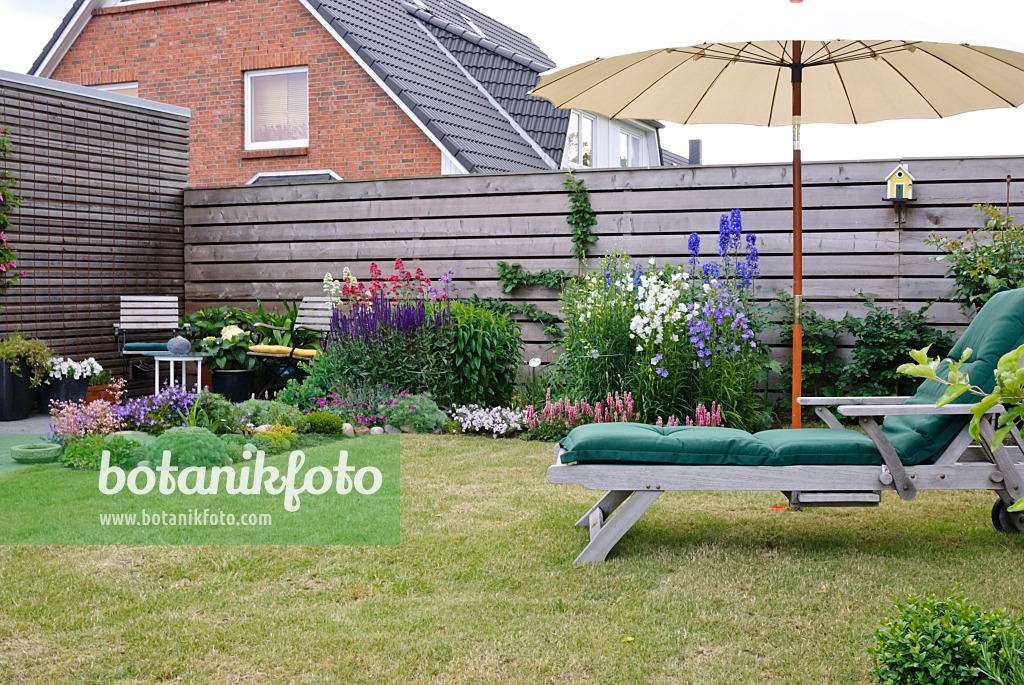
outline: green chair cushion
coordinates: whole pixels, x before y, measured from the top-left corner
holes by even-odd
[[[747,432],[725,428],[691,427],[658,427],[644,424],[626,423],[601,423],[577,427],[560,443],[569,451],[561,456],[563,463],[609,463],[715,464],[764,465],[773,459],[774,454],[771,448]]]
[[[972,348],[972,356],[960,369],[969,374],[971,382],[989,393],[994,387],[994,371],[1001,356],[1024,344],[1024,288],[998,293],[981,309],[948,355],[951,359],[959,359],[966,348]],[[910,465],[925,463],[939,456],[961,430],[969,421],[971,417],[933,416],[888,416],[881,428],[905,464]],[[907,404],[934,405],[945,391],[945,386],[933,380],[926,380]],[[966,393],[953,402],[972,405],[978,400],[974,394]],[[947,378],[949,364],[944,361],[935,372],[940,378]]]
[[[167,343],[126,343],[123,348],[125,352],[150,352],[167,351]]]
[[[783,429],[760,431],[753,436],[771,447],[775,453],[774,465],[874,465],[883,463],[881,455],[869,437],[864,434],[854,430],[810,429]]]

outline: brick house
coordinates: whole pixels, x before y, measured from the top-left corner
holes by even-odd
[[[77,0],[31,68],[32,74],[191,108],[190,183],[194,187],[280,180],[284,177],[353,179],[600,166],[651,166],[686,163],[685,159],[660,150],[657,121],[613,121],[590,113],[561,110],[527,94],[554,64],[529,38],[455,0]]]

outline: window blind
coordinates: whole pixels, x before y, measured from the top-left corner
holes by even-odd
[[[308,139],[308,72],[298,72],[257,75],[251,77],[250,125],[252,142],[259,143]]]

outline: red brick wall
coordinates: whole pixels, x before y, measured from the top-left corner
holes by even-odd
[[[441,173],[441,152],[298,0],[164,0],[150,5],[128,5],[97,11],[50,78],[86,85],[138,81],[140,97],[192,109],[190,163],[191,187],[245,183],[258,172],[331,169],[346,179],[394,177]],[[243,69],[309,65],[309,148],[245,153]]]

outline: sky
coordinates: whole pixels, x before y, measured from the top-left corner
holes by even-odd
[[[738,38],[790,38],[780,18],[789,3],[785,0],[634,0],[628,4],[603,0],[463,0],[467,4],[529,36],[562,68],[591,59],[649,49],[702,43],[728,30]],[[1024,109],[1005,109],[963,114],[945,119],[886,122],[862,125],[805,125],[801,133],[805,161],[1006,155],[1024,155]],[[903,35],[915,21],[942,32],[941,39],[1024,50],[1024,38],[1019,37],[1019,27],[1024,26],[1024,2],[1017,0],[888,0],[806,0],[835,11],[860,30],[874,31],[873,35],[842,36],[850,38],[908,39],[920,36]],[[791,157],[791,134],[788,127],[768,128],[736,125],[684,126],[670,123],[662,133],[662,146],[685,155],[691,138],[703,140],[704,164],[787,162]],[[25,73],[70,7],[73,0],[0,0],[0,24],[5,30],[0,46],[0,69]],[[893,19],[894,5],[909,17]],[[1017,33],[999,31],[1004,26]]]

